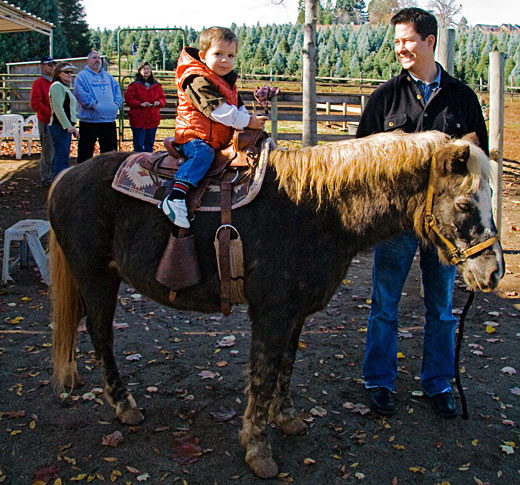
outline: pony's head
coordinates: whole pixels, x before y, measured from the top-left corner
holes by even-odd
[[[450,140],[434,152],[429,178],[429,189],[424,201],[415,208],[413,216],[415,230],[423,240],[428,240],[437,247],[440,259],[446,263],[458,264],[460,273],[469,287],[474,290],[489,291],[496,288],[504,273],[504,263],[502,250],[497,234],[492,212],[492,191],[489,181],[491,177],[491,162],[484,152],[468,139]]]

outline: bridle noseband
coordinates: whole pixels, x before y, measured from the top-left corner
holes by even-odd
[[[452,265],[456,265],[467,260],[471,256],[481,252],[499,241],[498,236],[493,236],[480,243],[463,250],[459,248],[444,236],[441,233],[437,226],[435,218],[433,214],[434,189],[435,181],[436,157],[433,155],[430,167],[424,222],[425,233],[429,237],[431,229],[435,233],[448,249],[451,257],[450,262]]]

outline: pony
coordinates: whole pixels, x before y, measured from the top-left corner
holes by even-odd
[[[233,211],[233,222],[243,241],[244,287],[252,327],[247,386],[248,401],[238,438],[246,449],[245,459],[254,473],[267,479],[279,473],[267,436],[268,420],[288,435],[304,434],[308,426],[299,418],[291,399],[290,382],[300,334],[306,317],[324,308],[338,287],[356,253],[404,230],[414,230],[423,243],[436,245],[441,261],[458,263],[460,273],[470,288],[490,291],[497,286],[504,273],[503,255],[491,211],[490,160],[471,140],[457,140],[439,132],[405,133],[393,132],[295,150],[271,150],[262,190],[251,203]],[[105,395],[120,422],[134,426],[145,419],[121,379],[113,352],[113,319],[121,280],[163,305],[182,310],[219,312],[219,278],[213,238],[221,223],[218,212],[199,212],[190,226],[201,267],[200,283],[178,291],[173,303],[169,298],[169,290],[155,280],[155,272],[173,226],[154,205],[127,196],[111,189],[112,178],[129,153],[113,152],[101,155],[63,172],[51,187],[48,204],[51,233],[50,253],[54,319],[53,340],[53,379],[58,389],[81,385],[74,356],[78,323],[83,316],[103,373]]]

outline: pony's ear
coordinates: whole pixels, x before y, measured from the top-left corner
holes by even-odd
[[[475,131],[467,134],[462,137],[462,140],[468,141],[478,146],[479,145],[479,141]]]
[[[439,167],[444,173],[449,174],[454,173],[452,174],[466,175],[468,171],[466,164],[469,158],[470,152],[469,144],[464,146],[458,146],[450,149],[442,154],[442,158],[439,162]]]

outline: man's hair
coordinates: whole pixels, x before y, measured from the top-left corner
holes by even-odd
[[[219,27],[212,27],[203,31],[200,37],[199,42],[199,50],[205,53],[210,48],[212,43],[222,40],[229,42],[234,42],[238,48],[238,39],[235,33],[231,30],[227,28]]]
[[[95,50],[93,50],[89,52],[87,56],[88,60],[89,59],[95,54],[98,54],[99,56],[99,52]]]
[[[435,39],[434,49],[437,39],[437,33],[438,27],[436,17],[430,13],[420,8],[414,7],[410,8],[405,8],[396,13],[391,19],[391,24],[395,27],[396,24],[403,24],[407,23],[413,25],[416,32],[421,35],[422,40],[425,40],[429,35],[433,35]]]

